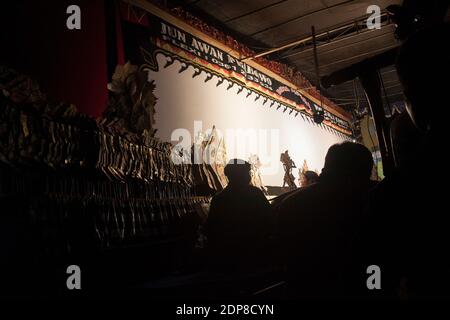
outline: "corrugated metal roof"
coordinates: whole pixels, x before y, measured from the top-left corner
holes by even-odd
[[[402,0],[359,1],[339,0],[215,0],[189,0],[180,2],[186,9],[216,24],[216,27],[229,31],[241,41],[257,52],[262,52],[307,37],[311,35],[311,27],[314,26],[317,34],[333,30],[337,27],[352,24],[366,16],[368,5],[377,5],[383,10],[389,5],[402,3]],[[357,28],[342,29],[337,33],[330,33],[328,39],[326,36],[318,37],[318,56],[320,77],[326,75],[388,50],[399,45],[394,36],[394,25],[386,18],[380,30],[367,30],[361,25]],[[313,84],[317,84],[315,72],[312,44],[311,41],[302,44],[269,54],[265,58],[284,62],[295,67],[307,77]],[[346,110],[353,110],[358,99],[355,94],[355,84],[351,81],[325,90],[324,94]],[[402,91],[395,72],[392,67],[381,71],[388,97],[393,102],[403,99]],[[356,92],[359,96],[360,107],[366,105],[364,94],[360,86],[356,86]]]

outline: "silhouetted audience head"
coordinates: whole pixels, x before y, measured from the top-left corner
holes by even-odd
[[[310,185],[317,182],[319,177],[317,173],[313,171],[305,171],[301,176],[300,182],[300,186],[303,187]]]
[[[344,142],[339,144],[336,144],[330,147],[325,158],[325,163],[321,177],[326,178],[330,178],[348,182],[348,181],[360,183],[361,182],[369,182],[373,166],[373,160],[371,152],[364,146],[362,144],[349,142]]]
[[[231,159],[225,167],[224,172],[229,181],[229,184],[233,186],[240,186],[249,185],[251,178],[250,169],[251,171],[251,165],[247,162],[243,160],[239,159]]]
[[[448,81],[443,80],[442,76],[447,77],[450,73],[450,65],[448,61],[450,54],[450,25],[447,23],[437,25],[419,31],[410,36],[401,47],[397,59],[396,67],[404,89],[404,94],[409,101],[408,110],[413,122],[417,128],[428,131],[432,130],[433,126],[438,126],[439,122],[444,123],[448,117],[443,113],[448,113]]]

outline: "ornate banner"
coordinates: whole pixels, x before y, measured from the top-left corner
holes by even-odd
[[[122,28],[124,41],[125,55],[127,59],[143,68],[149,68],[154,71],[158,71],[158,65],[156,61],[156,55],[160,53],[166,56],[167,61],[165,67],[169,66],[176,60],[182,61],[182,66],[179,72],[185,71],[190,64],[195,70],[193,77],[199,76],[204,71],[207,75],[205,82],[210,81],[214,74],[220,78],[218,85],[222,83],[225,78],[229,81],[229,89],[235,85],[239,86],[238,94],[246,89],[248,94],[254,91],[257,95],[256,99],[262,98],[265,104],[271,107],[275,104],[277,108],[283,107],[283,110],[287,108],[292,112],[298,112],[311,118],[314,110],[322,111],[324,115],[323,125],[347,136],[352,134],[349,123],[345,120],[319,106],[296,90],[265,74],[219,48],[209,44],[189,33],[155,16],[148,14],[148,27],[123,20]]]

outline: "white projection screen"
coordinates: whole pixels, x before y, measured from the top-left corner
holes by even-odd
[[[287,150],[299,169],[306,160],[310,170],[316,170],[320,173],[324,163],[324,158],[329,147],[336,143],[342,142],[343,138],[312,122],[312,119],[303,119],[301,115],[294,117],[295,113],[289,114],[289,109],[283,113],[284,107],[277,109],[277,103],[270,107],[270,101],[263,105],[264,97],[255,100],[257,96],[254,92],[247,97],[248,90],[244,88],[238,95],[239,86],[235,85],[228,89],[230,82],[225,79],[221,85],[217,86],[219,78],[215,76],[209,81],[205,82],[207,75],[204,71],[193,79],[194,67],[190,66],[186,71],[179,73],[181,66],[180,61],[176,62],[164,69],[166,59],[164,55],[158,53],[157,58],[159,68],[158,72],[149,71],[149,80],[154,80],[156,85],[154,93],[158,100],[155,107],[156,111],[155,119],[157,132],[156,136],[164,141],[170,141],[175,144],[179,141],[179,132],[189,132],[193,143],[195,122],[201,122],[200,130],[204,131],[211,128],[215,125],[225,138],[228,159],[237,158],[247,160],[251,154],[257,154],[262,162],[261,174],[264,186],[282,186],[284,173],[283,167],[280,161],[280,154]],[[298,179],[298,169],[293,169],[293,174]]]

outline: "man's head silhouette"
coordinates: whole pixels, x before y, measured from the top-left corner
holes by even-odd
[[[322,177],[328,178],[339,179],[343,181],[347,181],[361,183],[369,182],[373,166],[373,160],[372,155],[368,149],[364,146],[362,144],[349,142],[343,142],[343,143],[332,145],[328,151],[325,160],[325,164],[322,173]]]
[[[231,186],[244,186],[249,184],[251,180],[250,170],[252,166],[247,162],[243,160],[239,159],[231,159],[225,167],[224,172],[228,179]]]

